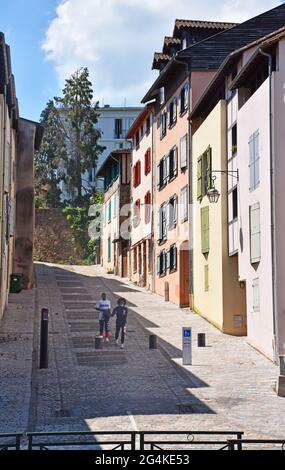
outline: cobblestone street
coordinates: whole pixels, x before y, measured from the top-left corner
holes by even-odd
[[[24,293],[14,300],[28,305],[21,309],[11,304],[1,325],[1,432],[14,431],[157,430],[223,430],[244,431],[247,437],[263,437],[280,438],[285,436],[285,400],[276,396],[274,388],[279,369],[247,344],[246,339],[224,335],[198,316],[164,301],[163,299],[112,275],[107,274],[99,267],[68,267],[37,264],[37,290],[33,293]],[[129,312],[125,350],[120,350],[113,339],[100,350],[94,349],[94,338],[98,331],[98,315],[94,310],[95,300],[99,298],[101,292],[105,292],[114,305],[118,296],[124,296],[128,300]],[[39,338],[39,312],[42,307],[48,307],[50,312],[49,333],[49,369],[38,370]],[[193,366],[182,366],[181,351],[181,326],[191,326],[194,334]],[[206,333],[207,348],[197,348],[196,339],[198,333]],[[158,349],[150,351],[148,336],[155,333],[158,338]],[[111,328],[114,333],[114,322],[112,318]],[[33,315],[34,294],[36,307]],[[11,341],[11,330],[16,338]]]

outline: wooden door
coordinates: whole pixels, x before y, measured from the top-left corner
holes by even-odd
[[[179,281],[180,297],[179,301],[181,307],[185,307],[189,306],[189,250],[181,250],[180,248],[179,255]]]

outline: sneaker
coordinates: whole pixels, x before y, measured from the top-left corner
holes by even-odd
[[[116,345],[119,345],[119,340],[117,338],[116,343]]]
[[[124,344],[121,344],[120,348],[123,349],[124,349]]]
[[[106,342],[109,342],[109,338],[107,336],[105,339]]]

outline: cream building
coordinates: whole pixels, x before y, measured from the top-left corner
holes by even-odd
[[[226,149],[227,145],[226,120],[227,109],[225,100],[220,100],[207,117],[194,133],[192,139],[193,171],[193,210],[194,232],[193,258],[194,298],[194,310],[225,333],[236,335],[246,335],[246,306],[244,285],[239,282],[238,275],[238,257],[228,257],[228,231],[227,222],[228,218],[227,189],[227,177],[225,173],[227,169]],[[212,177],[216,177],[215,185],[220,194],[220,198],[216,204],[211,204],[207,196],[207,192],[212,186]]]

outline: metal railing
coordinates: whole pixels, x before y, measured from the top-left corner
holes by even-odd
[[[272,446],[278,446],[278,450],[285,450],[285,438],[284,440],[272,439],[232,439],[228,440],[228,450],[248,450],[256,448],[257,444],[260,451],[260,444],[263,445],[262,451],[263,450],[272,450]],[[270,449],[269,449],[269,445],[270,445]]]
[[[102,450],[102,446],[112,446],[112,448],[107,450],[135,450],[136,432],[130,431],[90,431],[86,432],[39,432],[27,433],[28,443],[28,450],[38,449],[41,450],[49,450],[52,448],[73,448],[93,447],[98,450]],[[122,439],[123,435],[126,437]],[[105,436],[108,439],[104,439]]]
[[[236,436],[237,445],[241,448],[242,437],[244,433],[239,431],[156,431],[146,431],[137,433],[140,435],[140,450],[164,450],[168,446],[182,446],[186,448],[193,446],[197,448],[209,446],[210,448],[214,448],[220,446],[218,450],[223,450],[228,448],[229,444],[228,436]],[[200,440],[196,438],[199,436],[204,438]],[[183,440],[180,436],[184,436]],[[178,448],[180,451],[181,447]]]
[[[20,450],[21,448],[21,439],[24,435],[21,433],[0,433],[0,450]]]

